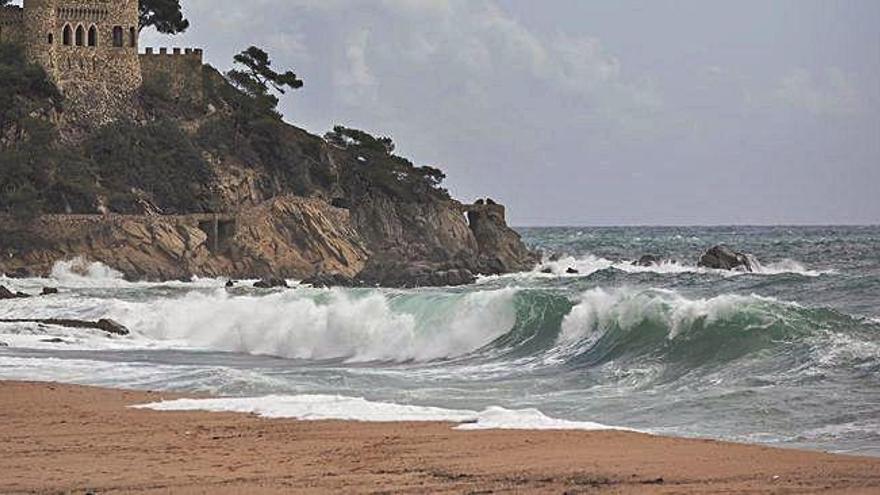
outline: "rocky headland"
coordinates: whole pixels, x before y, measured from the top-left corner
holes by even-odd
[[[27,67],[28,80],[12,88],[16,112],[5,112],[0,123],[0,223],[0,272],[16,276],[41,276],[49,273],[56,262],[78,257],[101,262],[132,279],[163,280],[200,276],[239,278],[310,278],[317,285],[356,285],[407,286],[467,284],[480,274],[498,274],[532,269],[539,259],[506,224],[504,207],[489,200],[465,206],[439,185],[446,176],[435,167],[420,167],[395,154],[392,141],[339,126],[322,138],[285,122],[272,108],[265,108],[208,65],[201,67],[201,91],[183,95],[159,81],[145,80],[143,88],[132,97],[126,113],[111,123],[93,127],[66,115],[63,97],[41,76],[39,69],[4,52],[0,65]]]

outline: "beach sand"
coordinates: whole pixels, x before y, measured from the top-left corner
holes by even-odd
[[[173,394],[124,391],[41,383],[0,382],[0,493],[37,492],[68,493],[326,493],[682,493],[750,492],[799,493],[835,490],[844,493],[880,493],[880,459],[848,456],[610,431],[457,431],[443,423],[363,423],[334,421],[312,422],[264,419],[241,414],[136,410],[126,406],[176,398]]]

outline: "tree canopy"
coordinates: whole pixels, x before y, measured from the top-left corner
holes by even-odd
[[[329,143],[341,148],[348,148],[354,146],[361,148],[377,151],[388,155],[392,155],[395,149],[395,145],[390,137],[375,137],[365,132],[360,130],[337,125],[329,132],[325,134],[325,140]]]
[[[139,0],[139,30],[152,26],[161,33],[174,35],[185,31],[189,26],[189,22],[183,15],[181,8],[180,0]],[[5,0],[0,0],[1,4]]]
[[[259,108],[274,112],[279,100],[273,92],[284,95],[287,89],[300,89],[303,85],[303,81],[297,78],[296,74],[291,70],[281,73],[274,70],[268,53],[258,47],[253,46],[234,56],[234,62],[241,67],[230,70],[226,75],[231,83],[257,103]]]

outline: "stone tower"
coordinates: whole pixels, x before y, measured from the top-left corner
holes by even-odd
[[[129,105],[130,97],[141,85],[142,79],[138,55],[138,0],[23,0],[23,29],[22,42],[29,58],[43,66],[65,96],[68,108],[77,119],[83,118],[94,124],[101,124],[113,119]]]

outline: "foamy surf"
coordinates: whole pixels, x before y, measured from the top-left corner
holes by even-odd
[[[441,422],[458,423],[457,429],[467,430],[507,429],[526,430],[627,430],[590,422],[570,421],[548,417],[536,409],[511,410],[500,407],[490,407],[482,411],[448,409],[436,407],[408,405],[371,401],[361,398],[332,395],[271,395],[261,397],[241,398],[183,399],[133,406],[135,408],[162,411],[199,411],[253,414],[266,418],[287,418],[307,421],[338,420],[369,422]]]
[[[551,278],[564,277],[571,278],[586,277],[604,270],[612,269],[631,274],[649,273],[674,275],[686,273],[705,274],[726,277],[740,276],[745,274],[760,275],[771,275],[792,274],[807,277],[816,277],[838,273],[834,270],[814,270],[795,260],[785,259],[764,264],[757,262],[753,272],[713,269],[684,263],[674,260],[664,260],[657,264],[642,266],[634,264],[634,260],[622,260],[614,261],[591,254],[580,256],[566,256],[552,260],[545,260],[531,272],[481,278],[484,282],[504,278]]]

